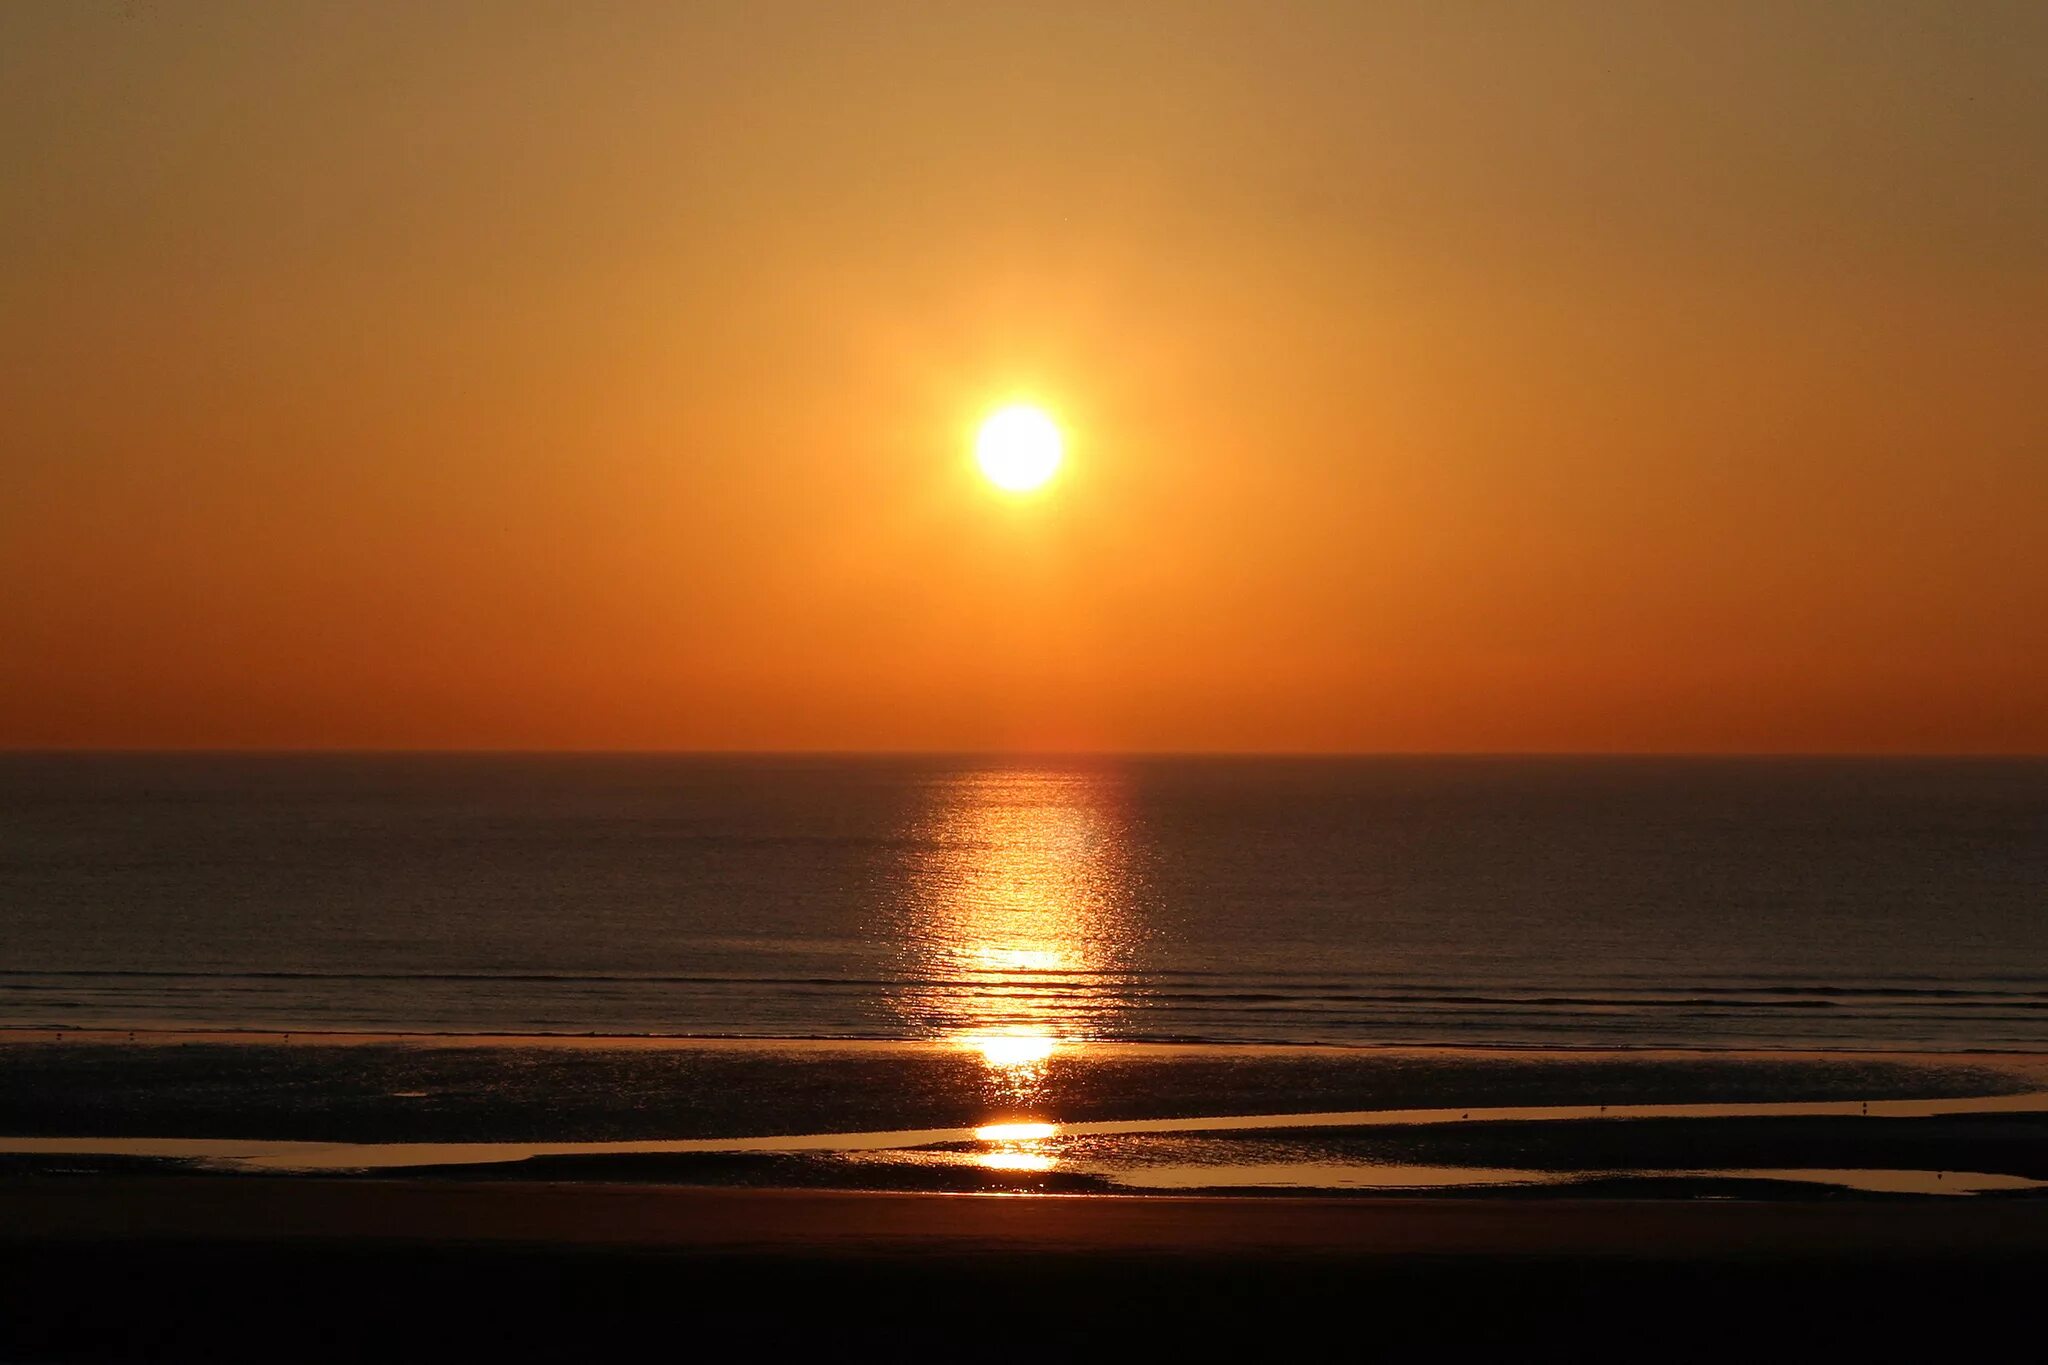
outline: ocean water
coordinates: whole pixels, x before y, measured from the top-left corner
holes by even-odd
[[[994,760],[977,758],[15,755],[0,757],[0,1026],[972,1040],[997,1060],[1086,1040],[1613,1047],[2034,1048],[2048,1046],[2048,761],[1472,758]]]

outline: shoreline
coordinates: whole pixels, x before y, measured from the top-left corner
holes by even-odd
[[[688,1187],[1167,1195],[1209,1189],[1270,1197],[1303,1195],[1531,1195],[1781,1196],[1776,1180],[1797,1192],[2041,1200],[2048,1181],[2048,1057],[2041,1054],[1572,1052],[1430,1048],[1195,1048],[1093,1043],[1012,1064],[959,1041],[848,1045],[580,1040],[580,1047],[444,1046],[388,1037],[299,1039],[126,1034],[61,1044],[25,1039],[0,1049],[0,1178],[90,1178],[129,1174],[524,1182],[647,1183]]]
[[[1913,1119],[2048,1115],[2048,1091],[1944,1098],[1720,1103],[1579,1105],[1318,1111],[917,1129],[755,1134],[721,1138],[564,1142],[366,1142],[138,1137],[22,1137],[0,1134],[0,1155],[136,1156],[218,1163],[225,1168],[314,1173],[461,1165],[494,1165],[551,1158],[883,1152],[981,1142],[1012,1146],[1068,1138],[1245,1133],[1266,1136],[1282,1132],[1402,1130],[1457,1126],[1536,1125],[1765,1119]],[[1004,1131],[1005,1127],[1043,1129],[1022,1136]]]
[[[169,1176],[423,1178],[444,1182],[568,1180],[713,1188],[875,1189],[1053,1194],[1238,1190],[1273,1195],[1493,1194],[1781,1195],[1772,1179],[1812,1191],[2043,1201],[2048,1166],[2048,1054],[1729,1052],[1079,1044],[1016,1056],[963,1039],[892,1042],[490,1038],[482,1043],[385,1035],[181,1034],[119,1031],[55,1042],[25,1034],[0,1047],[0,1179],[73,1179],[153,1172]]]
[[[115,1027],[0,1024],[0,1047],[68,1042],[96,1045],[170,1046],[196,1044],[321,1047],[382,1046],[621,1050],[855,1053],[910,1055],[973,1052],[980,1035],[939,1038],[744,1035],[579,1033],[401,1030],[288,1030],[215,1027],[122,1029]],[[1198,1040],[1054,1039],[1048,1040],[1063,1057],[1085,1054],[1137,1057],[1212,1056],[1349,1056],[1528,1060],[1548,1055],[1584,1062],[1606,1058],[1641,1062],[1698,1058],[1778,1060],[1852,1058],[1860,1061],[2033,1063],[2048,1080],[2048,1046],[1905,1047],[1889,1044],[1846,1046],[1671,1045],[1443,1043],[1405,1041],[1276,1043]]]

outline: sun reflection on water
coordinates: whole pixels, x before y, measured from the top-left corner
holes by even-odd
[[[1075,769],[994,769],[950,776],[934,784],[927,808],[912,832],[912,851],[894,928],[903,984],[892,991],[892,1008],[914,1032],[946,1040],[981,1059],[986,1097],[999,1112],[1042,1107],[1061,1052],[1100,1036],[1128,1005],[1127,988],[1140,922],[1121,783],[1113,772]],[[1045,1169],[1013,1158],[1036,1154],[1001,1151],[999,1169]]]
[[[1044,1139],[1056,1135],[1058,1128],[1056,1124],[1041,1122],[988,1124],[975,1130],[977,1140],[988,1142],[1020,1142]]]
[[[1035,1121],[989,1124],[975,1130],[976,1139],[989,1145],[988,1150],[975,1154],[973,1162],[985,1169],[1010,1172],[1047,1172],[1057,1165],[1058,1157],[1044,1147],[1047,1141],[1058,1135],[1057,1124]]]
[[[986,1169],[1001,1171],[1022,1172],[1044,1172],[1055,1168],[1057,1159],[1049,1154],[1032,1152],[1003,1150],[982,1154],[977,1159],[977,1164]]]
[[[911,833],[912,852],[893,928],[903,982],[890,997],[899,1018],[916,1033],[943,1040],[978,1060],[991,1121],[974,1131],[979,1148],[963,1158],[988,1172],[1021,1175],[1047,1174],[1059,1165],[1057,1124],[1029,1116],[1055,1107],[1061,1053],[1104,1035],[1129,1004],[1127,990],[1141,920],[1119,780],[1101,771],[999,769],[950,776],[934,784],[927,809]]]
[[[1048,1061],[1058,1046],[1058,1041],[1048,1034],[1020,1033],[989,1035],[969,1035],[958,1040],[965,1046],[980,1053],[985,1064],[992,1068],[1011,1071],[1033,1067]]]

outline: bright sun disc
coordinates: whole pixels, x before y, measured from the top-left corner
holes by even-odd
[[[1027,491],[1045,484],[1055,473],[1062,459],[1062,438],[1056,425],[1042,410],[1026,405],[1013,405],[997,411],[983,422],[976,439],[975,453],[978,464],[989,481],[1009,491]]]

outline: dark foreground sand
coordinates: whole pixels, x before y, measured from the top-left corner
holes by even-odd
[[[1069,1198],[711,1190],[617,1185],[97,1177],[0,1182],[0,1352],[14,1359],[269,1359],[745,1358],[784,1354],[1002,1359],[1435,1355],[1480,1346],[1534,1358],[1923,1358],[1985,1353],[2000,1331],[2031,1318],[2048,1257],[2048,1205],[2037,1201],[1923,1202]]]

